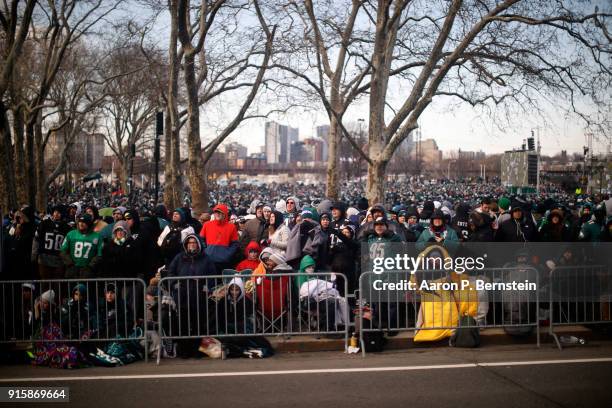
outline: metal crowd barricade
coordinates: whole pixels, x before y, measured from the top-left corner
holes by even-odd
[[[143,319],[146,308],[145,297],[146,283],[141,279],[121,278],[103,279],[22,280],[18,281],[0,281],[0,343],[6,344],[29,343],[64,343],[126,341],[138,341],[144,343],[145,362],[148,360],[147,327],[144,323],[141,331],[134,331],[137,321]],[[42,337],[43,331],[52,326],[58,328],[62,339],[46,339]],[[115,303],[106,301],[106,290],[110,293],[111,285],[114,285]]]
[[[553,337],[558,348],[562,349],[561,343],[557,335],[554,331],[554,326],[571,325],[612,324],[612,271],[609,265],[579,265],[577,266],[563,266],[552,269],[549,275],[549,301],[548,305],[550,317],[549,335]]]
[[[536,290],[529,293],[518,291],[469,291],[466,283],[467,295],[464,291],[456,292],[442,287],[438,290],[425,288],[420,290],[423,281],[442,284],[451,282],[450,271],[440,270],[420,270],[412,274],[406,271],[386,271],[379,274],[372,272],[362,272],[359,281],[359,311],[357,316],[360,344],[363,356],[367,355],[363,333],[381,331],[412,331],[416,333],[421,330],[455,330],[461,328],[503,328],[518,335],[530,335],[535,331],[538,349],[540,345],[539,321],[538,314],[540,294],[539,273],[535,268],[526,266],[504,268],[488,268],[478,271],[477,276],[473,273],[458,275],[463,279],[467,277],[473,289],[477,279],[487,283],[496,283],[527,279],[535,284]],[[461,325],[460,311],[453,307],[435,307],[435,302],[462,304],[469,310],[471,302],[477,305],[474,317],[477,325]],[[422,312],[435,314],[432,320],[436,322],[457,321],[457,324],[437,324],[426,326],[418,326],[419,316],[423,317]],[[413,281],[415,286],[401,290],[376,290],[385,283],[404,284]]]
[[[162,352],[168,341],[203,338],[207,337],[222,338],[260,336],[325,335],[338,334],[344,335],[345,349],[348,342],[349,312],[346,298],[339,295],[341,288],[346,297],[348,284],[345,274],[327,272],[305,273],[273,273],[262,275],[253,275],[250,271],[243,274],[183,277],[163,277],[159,283],[157,325],[161,345],[158,351],[157,361],[159,365]],[[241,293],[231,290],[232,283],[242,288]]]

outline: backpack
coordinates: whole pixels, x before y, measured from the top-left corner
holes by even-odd
[[[471,316],[465,315],[467,316],[461,316],[459,322],[459,326],[450,338],[449,345],[453,347],[470,348],[474,348],[480,346],[480,335],[476,320]]]

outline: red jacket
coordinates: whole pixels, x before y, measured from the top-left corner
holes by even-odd
[[[259,258],[259,253],[261,252],[261,248],[259,244],[255,241],[251,241],[246,247],[244,251],[246,259],[240,262],[236,267],[236,271],[241,271],[245,269],[249,269],[254,270],[258,266],[260,262],[258,258]],[[257,250],[258,255],[257,259],[253,260],[248,260],[248,252],[253,249]]]
[[[220,211],[225,215],[224,221],[210,220],[204,224],[199,234],[203,239],[206,245],[205,253],[215,262],[229,262],[238,246],[238,235],[236,227],[233,223],[228,222],[229,216],[228,207],[222,204],[218,204],[213,208],[213,212]]]

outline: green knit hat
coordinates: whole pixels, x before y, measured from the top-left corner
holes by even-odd
[[[503,197],[498,200],[498,207],[506,211],[509,209],[511,202],[508,198],[504,197]]]

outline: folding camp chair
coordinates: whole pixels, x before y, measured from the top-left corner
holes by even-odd
[[[290,276],[280,276],[276,277],[272,274],[258,277],[254,293],[258,319],[262,333],[281,333],[291,326],[291,317],[289,312],[290,308],[288,303],[288,299]]]

